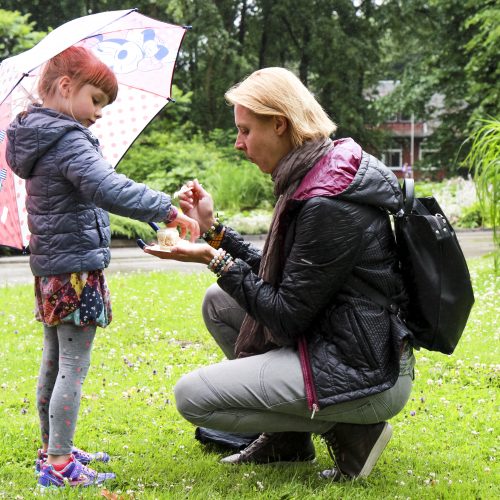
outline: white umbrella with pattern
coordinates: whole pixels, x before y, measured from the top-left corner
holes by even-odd
[[[13,174],[5,162],[6,137],[5,130],[17,114],[26,108],[29,102],[37,99],[36,87],[40,70],[44,63],[67,48],[74,45],[84,46],[90,49],[115,72],[119,83],[119,90],[117,100],[106,108],[103,116],[91,129],[100,142],[104,157],[115,166],[144,128],[171,99],[172,78],[179,50],[187,28],[159,21],[140,14],[134,9],[105,12],[82,17],[64,24],[50,33],[33,48],[21,54],[3,60],[0,66],[0,245],[23,249],[29,244],[29,234],[25,204],[25,190],[24,181]]]

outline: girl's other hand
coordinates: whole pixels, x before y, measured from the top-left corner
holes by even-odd
[[[180,236],[183,240],[186,237],[187,233],[190,233],[190,241],[195,242],[200,236],[200,227],[197,221],[190,217],[180,212],[178,212],[177,218],[167,224],[166,223],[167,227],[175,227],[179,226],[181,230]]]

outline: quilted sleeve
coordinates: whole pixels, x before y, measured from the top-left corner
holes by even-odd
[[[294,241],[285,264],[283,275],[278,287],[274,287],[257,276],[250,266],[238,261],[219,280],[219,285],[235,299],[254,318],[273,332],[275,342],[280,345],[292,345],[298,337],[309,331],[326,307],[332,303],[337,292],[344,284],[355,263],[362,246],[363,226],[360,222],[357,211],[353,204],[326,198],[314,198],[305,203],[298,216]]]
[[[75,186],[83,200],[92,202],[99,207],[116,214],[147,222],[162,221],[166,219],[171,208],[171,199],[167,194],[150,189],[144,184],[138,183],[119,173],[103,158],[99,150],[90,143],[88,138],[81,131],[75,131],[67,134],[58,146],[60,159],[59,165],[60,173]]]

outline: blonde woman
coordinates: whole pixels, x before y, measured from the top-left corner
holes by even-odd
[[[398,267],[387,210],[396,211],[402,206],[402,195],[397,180],[390,170],[350,139],[330,140],[336,127],[307,88],[289,71],[282,68],[267,68],[256,71],[226,93],[226,100],[233,106],[237,133],[235,147],[273,179],[276,202],[271,226],[262,252],[243,240],[241,236],[214,217],[212,198],[196,180],[187,184],[190,189],[181,195],[181,206],[186,214],[198,221],[207,244],[178,246],[172,254],[158,256],[205,263],[219,278],[207,291],[203,305],[203,316],[208,329],[229,360],[205,367],[183,376],[175,387],[177,407],[184,418],[197,425],[230,432],[261,432],[260,437],[241,452],[222,459],[224,463],[239,464],[313,460],[316,455],[310,433],[322,435],[336,463],[321,475],[335,481],[368,476],[392,435],[387,421],[403,409],[412,389],[414,357],[407,341],[409,332],[401,321],[357,290],[357,279],[369,284],[384,295],[402,301],[405,295]]]

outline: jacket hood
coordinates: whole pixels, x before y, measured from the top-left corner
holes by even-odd
[[[396,214],[403,206],[403,196],[399,183],[395,174],[376,158],[366,152],[351,138],[337,140],[333,142],[333,149],[323,156],[305,176],[293,196],[294,200],[300,201],[319,196],[330,197],[338,197],[344,200],[382,208]]]
[[[20,113],[10,125],[7,131],[8,143],[6,156],[7,162],[16,175],[24,179],[30,177],[33,167],[42,156],[63,136],[70,130],[78,129],[83,131],[86,135],[90,135],[89,131],[82,125],[70,117],[53,110],[35,105],[29,107],[27,112]]]

